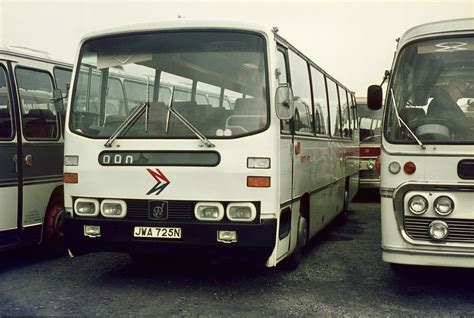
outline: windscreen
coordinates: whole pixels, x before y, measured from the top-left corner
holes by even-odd
[[[434,40],[416,42],[405,47],[400,54],[393,75],[392,83],[387,94],[388,111],[386,112],[385,135],[388,142],[401,143],[415,143],[414,133],[421,142],[428,144],[474,144],[474,37],[468,38],[442,38]],[[397,109],[399,117],[412,129],[412,135],[397,117]]]
[[[86,42],[82,48],[74,86],[69,125],[71,132],[93,138],[109,138],[135,109],[144,103],[149,105],[146,112],[120,133],[119,138],[196,138],[194,133],[170,109],[174,110],[207,138],[230,138],[255,133],[264,129],[268,122],[267,86],[265,60],[265,41],[260,35],[250,33],[219,31],[192,31],[186,32],[170,32],[124,35],[97,39]]]
[[[381,144],[381,131],[382,115],[383,111],[382,109],[376,110],[372,110],[368,108],[366,103],[361,103],[357,102],[358,107],[357,111],[358,113],[360,142],[364,143],[377,144]]]

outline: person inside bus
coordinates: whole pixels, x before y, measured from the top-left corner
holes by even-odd
[[[449,80],[447,87],[441,90],[435,94],[433,99],[428,106],[427,113],[427,119],[431,118],[435,119],[443,119],[452,133],[458,138],[464,139],[466,138],[470,139],[473,138],[472,124],[469,121],[463,111],[457,103],[458,100],[464,97],[466,91],[469,86],[468,82],[458,79]]]

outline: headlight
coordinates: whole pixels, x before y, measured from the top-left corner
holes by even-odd
[[[448,215],[453,212],[454,208],[454,203],[449,197],[445,196],[439,196],[434,202],[434,208],[437,214],[445,216]]]
[[[388,168],[390,172],[390,173],[394,174],[398,174],[400,172],[401,168],[401,166],[399,162],[394,161],[389,164]]]
[[[239,222],[250,222],[254,220],[256,216],[256,210],[255,206],[251,203],[230,203],[227,207],[226,215],[229,220]]]
[[[125,202],[121,200],[112,200],[106,199],[101,202],[101,213],[104,217],[113,218],[124,218],[127,212],[127,206]]]
[[[224,213],[224,208],[222,204],[217,202],[198,202],[195,206],[194,212],[197,219],[203,221],[219,221],[223,219]]]
[[[97,216],[99,213],[99,204],[98,200],[94,199],[79,198],[75,201],[74,206],[74,210],[77,215],[82,216]]]
[[[415,195],[409,199],[408,205],[411,212],[416,215],[420,215],[426,212],[428,207],[428,203],[427,199],[420,195]]]
[[[429,226],[429,235],[433,240],[437,240],[438,241],[443,240],[447,237],[449,233],[449,229],[448,224],[444,222],[439,220],[434,220],[436,221],[431,222]]]

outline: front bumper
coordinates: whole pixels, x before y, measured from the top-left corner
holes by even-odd
[[[253,257],[265,260],[270,256],[275,246],[276,230],[277,224],[276,219],[266,219],[258,224],[228,223],[194,222],[162,223],[151,221],[139,221],[90,218],[74,218],[67,216],[65,222],[64,234],[68,247],[74,255],[78,255],[91,252],[108,251],[135,253],[178,255],[227,256],[236,257],[240,256]],[[169,227],[181,227],[182,235],[181,239],[143,238],[133,237],[134,226]],[[231,243],[217,242],[217,230],[232,230],[237,232],[237,242]],[[99,225],[101,229],[101,236],[93,238],[84,235],[84,225]]]

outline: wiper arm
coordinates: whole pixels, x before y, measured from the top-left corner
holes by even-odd
[[[120,134],[129,127],[137,121],[140,116],[145,112],[145,131],[149,130],[148,129],[148,120],[150,103],[146,102],[141,104],[137,107],[131,112],[114,132],[103,146],[107,147],[111,147],[113,143]]]
[[[206,135],[203,134],[195,127],[182,115],[176,110],[172,107],[172,102],[173,100],[175,87],[173,86],[171,97],[169,104],[168,106],[167,104],[168,111],[165,130],[166,130],[166,134],[169,130],[169,128],[171,113],[177,117],[195,136],[199,138],[202,143],[206,146],[210,148],[215,147],[215,145],[204,136]]]
[[[394,104],[395,113],[397,118],[399,127],[401,127],[401,124],[403,124],[406,128],[408,131],[417,142],[424,151],[426,148],[426,147],[419,139],[416,135],[410,128],[403,120],[399,115],[398,110],[398,106],[394,97],[394,93],[392,88],[390,88],[392,100]]]

